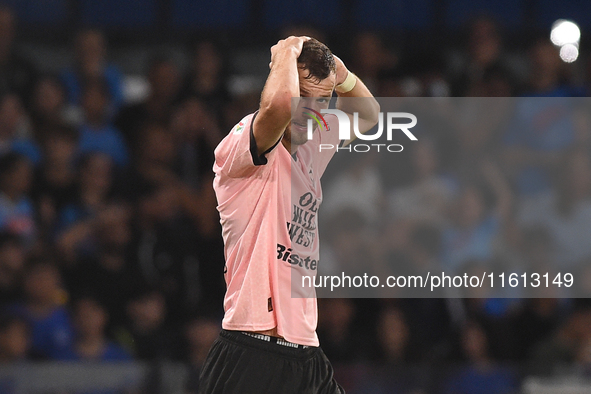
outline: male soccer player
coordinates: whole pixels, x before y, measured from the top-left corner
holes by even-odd
[[[200,393],[207,394],[325,394],[345,393],[333,378],[333,368],[320,348],[316,332],[317,306],[315,297],[292,298],[291,273],[295,269],[314,276],[318,263],[317,211],[322,198],[320,178],[335,150],[319,150],[320,144],[339,145],[338,122],[334,115],[324,117],[328,127],[315,127],[312,138],[308,139],[305,111],[326,109],[335,88],[339,97],[363,97],[357,106],[337,101],[337,108],[349,114],[353,108],[358,114],[359,132],[365,132],[377,123],[379,106],[367,88],[325,45],[314,39],[292,36],[279,42],[271,48],[270,72],[262,93],[259,110],[243,118],[215,149],[214,182],[225,245],[227,291],[224,302],[223,330],[210,351],[201,373]],[[299,98],[292,120],[292,97]]]

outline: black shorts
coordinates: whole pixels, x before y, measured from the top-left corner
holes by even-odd
[[[199,394],[343,394],[346,392],[333,380],[333,368],[320,347],[292,347],[255,338],[237,331],[222,330],[212,347],[202,368],[199,385]]]

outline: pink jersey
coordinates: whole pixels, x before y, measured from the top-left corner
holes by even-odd
[[[224,303],[225,314],[222,325],[229,330],[265,331],[277,327],[278,334],[291,342],[311,346],[320,345],[316,334],[317,316],[317,305],[314,292],[307,291],[307,297],[292,297],[292,274],[314,276],[317,272],[319,256],[317,213],[322,197],[320,179],[335,150],[324,150],[319,154],[319,143],[338,145],[338,120],[332,115],[324,117],[334,130],[315,130],[313,139],[298,148],[295,160],[280,142],[264,155],[258,157],[252,127],[256,113],[247,116],[225,137],[215,150],[214,183],[225,246],[226,270],[225,277],[227,288]]]

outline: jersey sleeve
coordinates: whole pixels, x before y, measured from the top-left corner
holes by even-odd
[[[214,171],[216,174],[221,173],[234,178],[249,176],[274,159],[277,143],[261,155],[257,154],[256,142],[253,131],[253,124],[258,112],[246,116],[240,121],[220,143],[216,148],[214,153],[215,157]]]

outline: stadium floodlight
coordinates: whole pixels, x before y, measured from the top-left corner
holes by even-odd
[[[576,45],[572,44],[566,44],[561,47],[561,48],[559,53],[562,60],[567,63],[571,63],[575,61],[578,57],[579,53],[578,47]]]
[[[581,33],[579,28],[577,24],[568,20],[560,19],[555,21],[552,27],[551,31],[550,38],[553,44],[557,46],[563,46],[569,44],[578,45],[580,39]]]
[[[555,46],[560,47],[560,58],[567,63],[572,63],[579,57],[579,45],[581,33],[577,24],[572,21],[560,19],[553,23],[550,35],[550,40]]]

